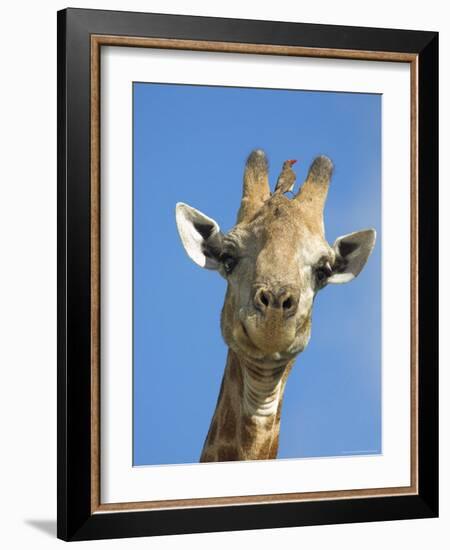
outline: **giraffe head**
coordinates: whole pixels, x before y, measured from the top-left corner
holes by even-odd
[[[216,221],[188,205],[178,202],[176,209],[177,227],[186,252],[195,263],[205,268],[218,271],[228,284],[221,320],[222,334],[228,346],[240,356],[253,363],[274,365],[288,362],[304,349],[310,339],[312,307],[315,295],[327,285],[351,281],[363,268],[374,246],[376,234],[372,228],[339,237],[332,246],[325,239],[323,211],[333,168],[331,161],[325,156],[317,157],[311,166],[306,180],[297,195],[291,200],[281,194],[270,194],[267,159],[263,151],[255,150],[248,157],[244,174],[243,194],[236,225],[226,234],[222,233]]]

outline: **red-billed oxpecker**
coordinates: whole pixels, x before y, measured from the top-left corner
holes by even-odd
[[[292,168],[292,167],[298,160],[286,160],[283,164],[281,173],[278,178],[274,193],[275,194],[277,193],[284,194],[288,192],[292,192],[295,184],[296,179],[296,175]]]

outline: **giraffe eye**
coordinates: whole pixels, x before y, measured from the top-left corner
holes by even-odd
[[[323,283],[331,276],[332,272],[331,265],[327,262],[326,264],[316,268],[315,273],[316,278],[317,282],[322,284]]]
[[[231,274],[236,265],[238,260],[236,258],[229,255],[227,255],[222,258],[222,262],[224,267],[224,269],[227,274]]]

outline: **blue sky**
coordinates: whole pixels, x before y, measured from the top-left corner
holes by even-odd
[[[375,249],[360,277],[345,285],[329,285],[315,299],[311,342],[297,360],[287,383],[281,422],[279,458],[292,458],[381,453],[381,95],[133,83],[134,121],[133,134],[134,148],[134,390],[133,465],[197,463],[217,399],[227,351],[220,334],[219,319],[227,283],[216,273],[201,269],[187,258],[176,231],[174,211],[176,201],[186,202],[214,218],[225,232],[233,226],[240,201],[244,162],[251,149],[263,148],[269,157],[272,188],[284,159],[296,158],[297,181],[302,182],[315,155],[326,154],[334,161],[335,169],[325,210],[326,236],[331,245],[339,235],[374,226],[378,236]]]

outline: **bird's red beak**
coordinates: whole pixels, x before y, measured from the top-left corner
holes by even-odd
[[[289,163],[292,165],[296,163],[298,161],[295,159],[291,159],[293,160],[289,160]]]

